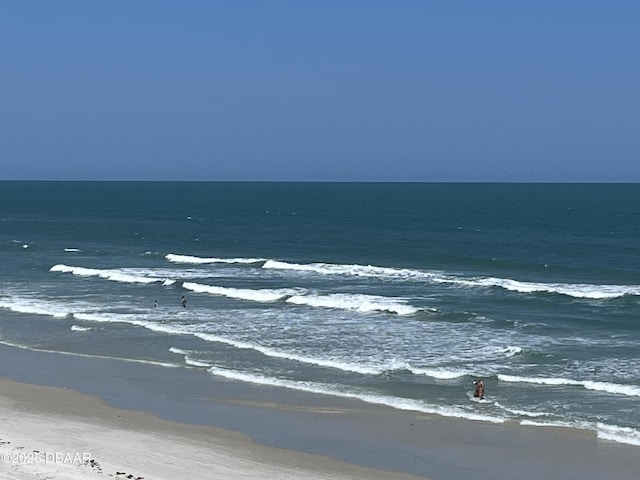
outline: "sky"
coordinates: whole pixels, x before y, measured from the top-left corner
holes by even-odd
[[[388,181],[451,182],[640,182],[640,1],[543,0],[530,1],[378,0],[136,0],[132,1],[64,0],[4,0],[0,2],[0,180]]]

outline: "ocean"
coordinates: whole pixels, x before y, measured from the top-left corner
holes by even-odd
[[[356,399],[393,408],[475,420],[573,428],[596,432],[599,438],[640,446],[640,184],[443,184],[415,183],[47,182],[0,181],[0,342],[22,348],[91,357],[111,357],[181,369],[200,369],[230,380]],[[483,378],[486,388],[484,400],[473,397],[473,380]]]

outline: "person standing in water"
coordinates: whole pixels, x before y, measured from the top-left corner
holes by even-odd
[[[474,381],[475,388],[474,393],[474,397],[476,397],[480,399],[480,400],[484,399],[484,384],[482,379],[479,378]]]
[[[184,295],[183,297],[182,295],[181,302],[182,305],[185,309],[187,306],[187,300]]]

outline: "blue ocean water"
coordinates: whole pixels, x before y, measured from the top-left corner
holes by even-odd
[[[351,397],[400,409],[495,422],[564,426],[594,431],[601,438],[640,446],[640,184],[460,184],[73,182],[0,182],[0,342],[32,349],[151,362],[173,368],[197,368],[225,378],[328,395]],[[480,402],[472,396],[474,378],[483,377],[487,396]]]

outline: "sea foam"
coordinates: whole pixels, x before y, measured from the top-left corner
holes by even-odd
[[[186,255],[173,254],[169,253],[165,257],[168,261],[176,263],[195,264],[213,264],[217,263],[232,264],[236,263],[239,264],[251,264],[264,262],[267,259],[257,258],[231,258],[201,257]]]
[[[113,281],[124,283],[138,283],[147,284],[166,281],[165,279],[152,277],[138,274],[130,273],[125,270],[119,269],[96,269],[74,266],[70,266],[62,264],[58,264],[51,267],[49,271],[53,272],[70,273],[79,276],[91,277],[93,276]]]
[[[597,423],[597,434],[598,438],[616,442],[628,444],[636,446],[640,446],[640,431],[636,429],[628,427],[622,427],[613,425],[609,425],[601,423]]]
[[[214,295],[218,295],[236,299],[246,300],[258,302],[274,302],[281,299],[302,292],[298,289],[244,289],[207,285],[191,282],[185,282],[181,285],[186,289],[198,293],[206,293]]]
[[[59,318],[64,318],[73,313],[73,309],[67,305],[59,303],[49,302],[23,297],[12,297],[10,298],[0,299],[0,307],[17,313],[21,313],[39,315],[44,315]]]
[[[461,279],[456,282],[467,286],[490,287],[499,287],[511,291],[522,293],[542,293],[559,294],[577,298],[594,299],[608,299],[620,297],[627,295],[640,295],[640,286],[636,285],[613,285],[591,284],[549,283],[526,282],[509,279],[490,277],[467,280]]]
[[[386,406],[400,410],[413,411],[450,417],[462,418],[470,420],[484,421],[494,423],[503,423],[508,419],[500,417],[476,413],[459,407],[438,405],[432,405],[422,400],[386,396],[364,391],[357,391],[351,388],[308,381],[293,381],[251,373],[217,367],[210,367],[209,372],[214,375],[229,379],[262,385],[272,386],[318,394],[354,399],[377,405]]]
[[[563,378],[535,377],[522,377],[502,374],[498,374],[498,379],[507,382],[526,383],[555,386],[579,386],[589,390],[597,391],[612,394],[631,396],[640,396],[640,387],[633,385],[627,385],[608,382],[602,382],[583,380],[576,380]]]
[[[411,315],[420,311],[421,309],[406,304],[403,299],[392,298],[372,295],[358,294],[331,294],[323,295],[312,294],[308,295],[298,295],[292,296],[285,301],[297,305],[305,305],[315,307],[332,308],[350,310],[361,312],[372,312],[377,311],[388,312],[403,315]]]

